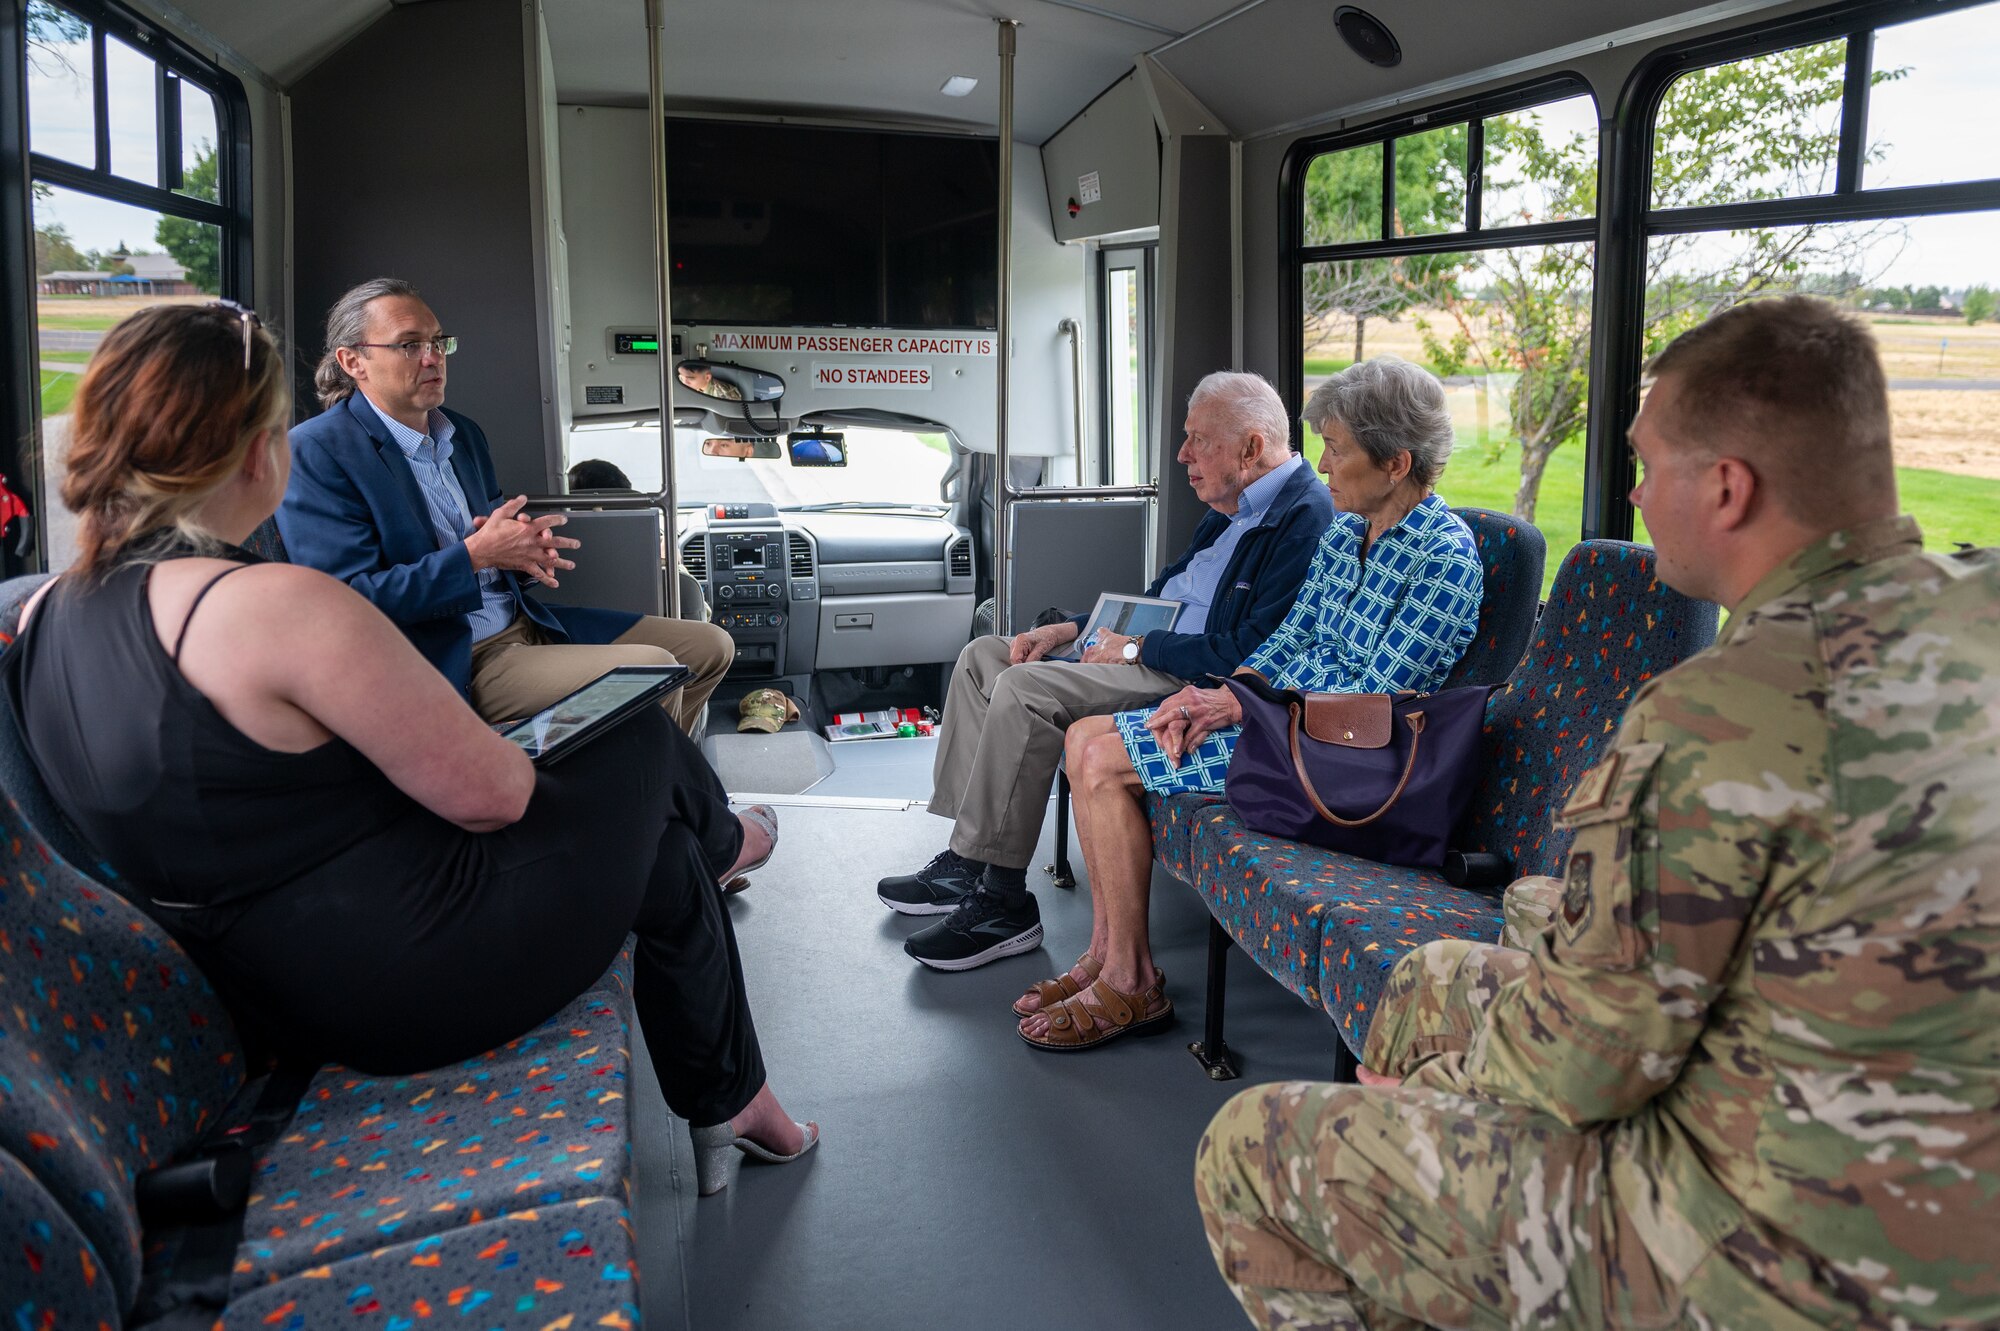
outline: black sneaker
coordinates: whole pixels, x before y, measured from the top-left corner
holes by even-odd
[[[1010,910],[999,898],[981,887],[966,895],[948,917],[916,933],[904,942],[905,952],[923,964],[944,971],[965,971],[1007,956],[1029,951],[1041,945],[1043,934],[1037,902],[1029,895],[1023,907]]]
[[[964,858],[946,848],[915,874],[883,878],[878,885],[878,898],[892,910],[909,915],[937,915],[950,913],[978,885],[979,873]]]

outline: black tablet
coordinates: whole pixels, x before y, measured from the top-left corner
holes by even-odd
[[[684,683],[692,671],[684,665],[618,666],[533,716],[501,731],[503,737],[516,744],[538,765],[554,762],[648,705],[656,704],[663,695]]]

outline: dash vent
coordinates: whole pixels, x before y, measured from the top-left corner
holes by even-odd
[[[681,561],[691,576],[699,581],[706,581],[708,574],[708,556],[705,533],[697,533],[682,542],[680,549]]]
[[[809,578],[813,576],[812,551],[808,538],[801,532],[793,531],[788,533],[789,573],[792,578]]]
[[[948,575],[953,578],[971,578],[973,574],[973,560],[971,544],[969,538],[959,537],[952,544],[948,553]]]

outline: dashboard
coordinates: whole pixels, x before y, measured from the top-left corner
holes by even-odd
[[[970,534],[941,516],[921,511],[781,511],[769,503],[724,503],[683,511],[676,541],[682,563],[702,585],[715,623],[737,642],[732,677],[806,676],[817,670],[953,662],[971,635],[975,583]]]

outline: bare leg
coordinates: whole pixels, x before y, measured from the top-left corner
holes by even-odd
[[[1148,920],[1151,868],[1151,830],[1143,807],[1143,787],[1117,732],[1107,718],[1091,718],[1106,722],[1097,734],[1077,738],[1073,726],[1071,756],[1082,758],[1069,768],[1075,806],[1079,812],[1079,840],[1086,859],[1094,911],[1093,955],[1101,962],[1101,982],[1122,993],[1137,993],[1154,984],[1157,975],[1150,954]],[[1021,1021],[1023,1033],[1040,1037],[1048,1031],[1049,1019],[1039,1011]]]
[[[731,1120],[732,1131],[737,1135],[746,1137],[777,1154],[789,1155],[797,1153],[804,1145],[804,1137],[798,1125],[782,1108],[767,1082],[757,1093],[750,1103]]]
[[[1076,721],[1067,729],[1065,737],[1065,765],[1067,772],[1078,773],[1082,772],[1088,742],[1106,734],[1116,735],[1115,723],[1107,716],[1093,716]],[[1101,963],[1106,933],[1104,899],[1093,887],[1091,894],[1093,917],[1092,937],[1085,955]],[[1088,812],[1076,788],[1076,779],[1072,778],[1071,810],[1076,822],[1079,845],[1087,844],[1089,837]],[[1031,990],[1017,1003],[1016,1012],[1033,1012],[1041,1006],[1039,997]],[[1078,987],[1086,987],[1094,977],[1079,964],[1067,972]]]

